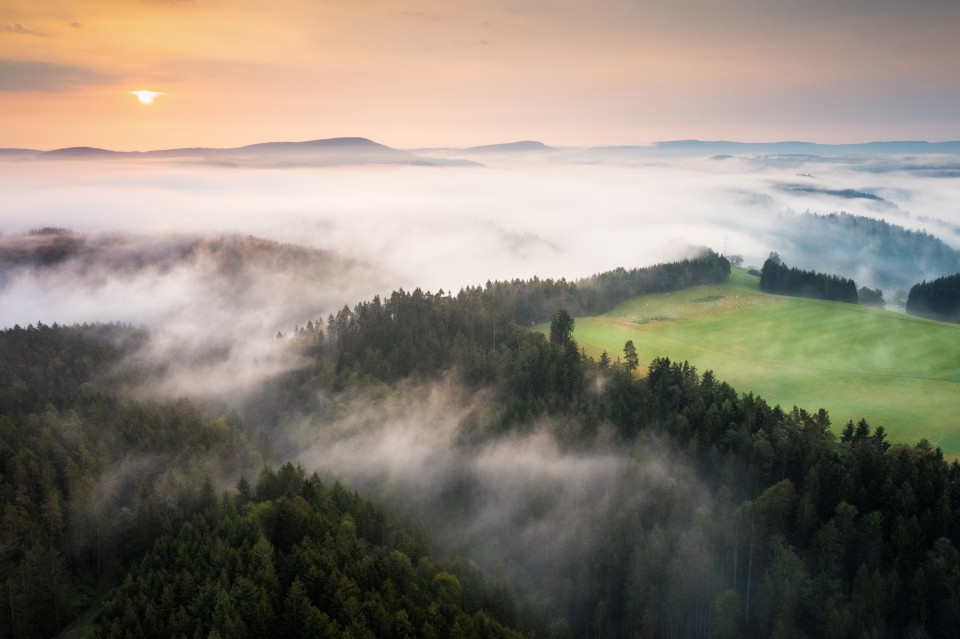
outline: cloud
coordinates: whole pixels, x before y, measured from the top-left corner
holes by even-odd
[[[102,73],[79,66],[55,64],[38,61],[0,60],[0,92],[72,92],[86,86],[100,86],[114,84],[120,79],[115,75]]]
[[[0,32],[11,33],[44,37],[47,37],[47,34],[29,29],[25,27],[20,23],[11,23],[3,20],[0,24]]]

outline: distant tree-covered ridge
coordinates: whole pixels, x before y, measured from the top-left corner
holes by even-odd
[[[762,267],[759,286],[762,291],[770,293],[857,304],[859,300],[857,288],[854,281],[842,277],[788,267],[776,254],[771,254]]]
[[[907,300],[906,311],[910,314],[946,322],[960,323],[960,273],[952,275],[941,277],[929,282],[925,281],[914,285],[910,290]]]
[[[782,247],[781,253],[795,256],[791,261],[801,267],[813,266],[830,273],[855,273],[860,284],[883,289],[889,292],[899,289],[908,290],[912,284],[923,279],[928,280],[960,271],[960,253],[937,237],[925,231],[908,229],[884,220],[844,213],[818,214],[809,213],[797,214],[785,213],[777,217],[776,232],[778,245]]]
[[[307,271],[330,266],[337,257],[326,252],[293,244],[277,242],[249,235],[233,235],[198,237],[186,235],[174,235],[158,238],[134,235],[85,233],[63,228],[43,227],[27,234],[0,237],[0,278],[19,269],[50,269],[68,265],[75,274],[102,269],[110,269],[128,275],[141,271],[167,272],[186,263],[207,260],[211,262],[212,270],[224,277],[249,276],[251,271],[261,269],[280,274]]]

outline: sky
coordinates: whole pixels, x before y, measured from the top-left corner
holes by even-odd
[[[557,146],[620,145],[689,138],[752,141],[799,140],[833,143],[904,139],[938,141],[960,140],[960,41],[960,4],[952,0],[676,0],[669,2],[643,0],[155,0],[0,0],[0,148],[51,149],[77,145],[129,150],[199,146],[229,147],[265,141],[361,136],[398,148],[467,146],[533,138]],[[130,91],[162,91],[153,104],[142,105]]]

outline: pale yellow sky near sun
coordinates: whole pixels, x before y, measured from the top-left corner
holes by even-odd
[[[960,46],[955,41],[960,9],[945,0],[924,0],[907,5],[891,0],[849,0],[842,9],[825,0],[797,4],[779,0],[680,0],[670,3],[635,0],[599,0],[590,3],[561,0],[44,0],[0,0],[0,147],[53,148],[76,145],[128,149],[239,145],[269,140],[297,140],[360,135],[397,147],[480,144],[533,138],[555,145],[626,144],[678,138],[851,142],[878,139],[959,139],[960,118],[954,107],[960,97]],[[142,89],[164,92],[152,105],[142,105],[129,92]]]

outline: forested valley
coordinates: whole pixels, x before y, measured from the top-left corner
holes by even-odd
[[[832,424],[827,412],[768,405],[762,398],[738,391],[692,363],[657,358],[643,371],[630,344],[595,361],[582,353],[573,336],[576,314],[601,312],[634,295],[722,281],[731,267],[723,257],[707,252],[698,258],[644,269],[620,270],[575,282],[544,280],[492,282],[453,294],[397,291],[303,325],[275,342],[303,362],[234,405],[144,394],[152,372],[134,357],[146,330],[122,325],[16,327],[0,333],[0,572],[3,576],[0,637],[45,637],[73,629],[97,637],[497,637],[954,637],[960,622],[960,467],[924,440],[912,446],[889,444],[881,424]],[[376,422],[399,394],[413,402],[453,386],[473,400],[472,409],[445,415],[456,426],[447,441],[457,469],[408,468],[426,479],[402,498],[381,490],[363,494],[325,469],[309,467],[309,441],[333,449],[325,435],[361,412]],[[562,462],[547,483],[505,451],[526,447]],[[470,460],[482,455],[516,500],[514,509]],[[442,498],[412,509],[418,493]],[[475,517],[506,513],[482,528]],[[492,535],[483,549],[470,530]],[[529,329],[532,323],[547,323],[549,336]],[[363,465],[363,448],[346,464]]]

